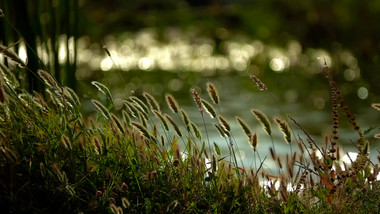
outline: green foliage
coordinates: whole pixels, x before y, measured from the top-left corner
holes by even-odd
[[[117,117],[118,113],[112,106],[108,109],[95,99],[93,103],[104,117],[97,118],[95,122],[90,118],[83,118],[80,112],[80,102],[75,93],[68,88],[59,86],[44,72],[46,87],[61,89],[60,93],[52,93],[45,99],[37,94],[32,95],[16,87],[10,75],[5,73],[1,78],[1,87],[6,98],[0,105],[1,156],[0,161],[0,190],[1,206],[8,212],[27,212],[33,207],[33,212],[103,212],[107,213],[154,212],[189,213],[197,212],[234,213],[304,213],[327,212],[379,212],[379,183],[376,179],[379,169],[378,165],[372,165],[363,154],[349,166],[345,170],[325,152],[325,159],[319,159],[313,154],[307,155],[296,152],[292,154],[294,160],[287,161],[288,168],[299,168],[297,175],[290,172],[276,175],[262,167],[263,163],[256,169],[243,169],[227,159],[234,153],[225,154],[214,141],[214,151],[206,150],[204,140],[201,135],[201,130],[187,115],[182,109],[180,117],[189,131],[187,136],[180,131],[180,125],[169,115],[162,112],[152,96],[148,98],[151,113],[144,101],[132,96],[126,103],[131,105],[122,110],[122,117]],[[232,131],[225,118],[219,115],[219,131],[228,139],[235,140],[229,135]],[[251,133],[246,124],[240,117],[235,117],[249,137]],[[178,137],[187,139],[186,143],[187,153],[182,153]],[[267,121],[260,111],[252,111],[264,125]],[[289,126],[278,120],[282,132],[290,132]],[[162,132],[156,127],[156,123],[163,124]],[[174,127],[174,133],[169,131],[168,122]],[[177,109],[179,104],[167,101]],[[135,112],[130,111],[130,106],[135,107]],[[145,114],[142,118],[133,116]]]

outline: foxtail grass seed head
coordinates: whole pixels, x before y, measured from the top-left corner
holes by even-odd
[[[271,135],[271,126],[269,121],[266,115],[260,111],[256,109],[252,109],[251,111],[259,122],[263,125],[265,130],[268,134],[269,135]]]
[[[102,93],[112,102],[113,102],[113,98],[111,93],[109,89],[105,85],[101,83],[96,81],[92,81],[91,84],[93,85]]]
[[[268,90],[265,84],[258,78],[254,75],[250,75],[250,77],[256,84],[259,89],[263,91],[267,91]]]
[[[123,134],[124,134],[124,129],[119,119],[113,114],[111,114],[111,117],[112,119],[116,125],[119,131]]]
[[[174,113],[178,113],[179,109],[179,106],[177,102],[173,96],[169,94],[166,95],[166,100],[169,107]]]
[[[284,135],[284,138],[287,143],[290,144],[292,140],[291,136],[291,132],[289,128],[289,125],[286,123],[287,122],[276,117],[274,119],[275,121],[278,125],[281,131]]]
[[[271,146],[270,150],[270,154],[273,160],[276,161],[277,157],[277,156],[273,148]]]
[[[372,107],[377,110],[380,111],[380,103],[375,103],[371,104]]]
[[[122,197],[121,201],[122,199],[122,204],[124,208],[129,208],[130,207],[130,203],[128,199],[124,197]]]
[[[164,127],[164,128],[167,132],[169,129],[169,127],[164,117],[161,113],[162,112],[160,112],[156,110],[153,111],[155,115],[161,122]]]
[[[26,62],[25,62],[17,55],[10,50],[10,47],[7,47],[0,44],[0,53],[2,54],[9,59],[17,63],[20,67],[25,68],[26,66]]]
[[[203,99],[201,99],[202,104],[207,113],[209,114],[211,118],[215,118],[216,116],[216,112],[214,108],[210,103]]]
[[[102,153],[102,146],[97,137],[94,137],[94,141],[93,144],[94,142],[95,152],[99,155],[103,154]]]
[[[187,114],[184,110],[181,109],[180,111],[182,119],[183,122],[188,132],[191,132],[190,121],[190,120]]]
[[[144,114],[149,114],[149,110],[147,106],[142,100],[135,96],[131,96],[130,98],[129,96],[129,100],[133,102],[143,113],[144,111]]]
[[[128,111],[122,110],[123,121],[124,121],[126,125],[129,125],[131,121],[129,114],[126,112]]]
[[[60,93],[64,92],[63,91],[62,89],[53,77],[52,75],[47,72],[43,70],[40,69],[37,71],[40,77],[42,78],[46,85],[55,89]]]
[[[248,126],[240,117],[237,116],[235,117],[238,122],[242,128],[247,137],[250,138],[252,134],[251,133],[250,128]]]
[[[250,136],[250,143],[254,150],[255,153],[257,151],[258,141],[257,133],[256,132],[254,133]]]
[[[204,115],[204,111],[202,107],[202,104],[201,99],[199,95],[198,91],[193,88],[192,90],[191,88],[191,93],[193,94],[193,98],[197,106],[199,111],[202,116]]]
[[[227,137],[227,134],[226,136],[225,132],[222,127],[218,124],[214,124],[216,123],[213,124],[218,131],[222,138],[223,137]]]
[[[137,108],[134,104],[127,101],[122,102],[124,103],[128,110],[128,111],[132,117],[138,118],[139,114],[139,110]]]
[[[208,81],[207,86],[208,93],[211,99],[214,103],[215,104],[219,104],[220,101],[218,92],[214,84],[210,82],[209,83]]]
[[[45,166],[43,162],[40,162],[40,168],[41,176],[44,177],[45,177],[46,171],[46,170]]]
[[[202,135],[199,129],[196,124],[195,124],[192,122],[190,122],[192,129],[197,139],[201,140],[202,139]]]
[[[219,123],[226,132],[230,132],[231,130],[230,126],[227,122],[225,118],[223,118],[220,114],[218,117]]]
[[[111,210],[113,214],[119,214],[119,211],[118,207],[114,204],[116,203],[112,203],[110,200],[110,205],[109,205]]]
[[[77,107],[81,106],[81,104],[80,100],[78,96],[73,89],[72,89],[68,87],[64,87],[64,93],[68,94],[70,98],[72,101],[76,106]]]
[[[63,135],[62,136],[62,143],[67,150],[71,150],[72,149],[72,145],[69,140],[67,136]]]
[[[135,127],[148,139],[152,138],[151,137],[147,129],[141,124],[137,122],[131,122],[131,124]]]
[[[110,117],[110,114],[107,108],[102,104],[98,101],[93,99],[92,102],[96,107],[101,114],[107,119],[111,118]]]
[[[144,92],[143,95],[146,99],[148,102],[148,104],[151,110],[153,110],[160,111],[160,107],[158,103],[154,97],[148,93],[146,92]]]
[[[166,119],[168,120],[174,129],[178,136],[182,137],[182,133],[179,128],[178,126],[171,117],[170,115],[166,114],[165,115]]]

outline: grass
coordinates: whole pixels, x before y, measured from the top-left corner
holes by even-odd
[[[379,213],[380,183],[376,178],[379,172],[379,165],[369,161],[369,144],[360,130],[359,126],[340,96],[332,75],[328,72],[333,102],[333,116],[332,135],[326,138],[325,144],[315,142],[295,119],[275,117],[274,121],[284,135],[286,143],[298,145],[298,149],[292,150],[284,157],[278,156],[273,147],[269,155],[278,166],[278,173],[265,167],[266,156],[251,169],[240,166],[236,146],[241,143],[235,140],[229,124],[219,110],[220,101],[218,91],[212,83],[207,84],[210,102],[193,90],[195,106],[204,119],[204,127],[194,124],[172,95],[166,94],[166,101],[171,113],[164,113],[153,96],[146,92],[141,96],[132,96],[124,102],[126,107],[119,111],[114,111],[112,95],[105,85],[97,82],[91,83],[108,98],[107,103],[91,100],[98,113],[94,117],[84,118],[80,111],[81,101],[72,89],[60,86],[47,71],[37,72],[47,88],[47,97],[37,93],[31,94],[20,88],[12,74],[12,68],[1,64],[0,107],[0,153],[0,204],[7,212],[60,213],[129,213],[133,212],[162,213],[302,213],[335,212]],[[358,158],[349,164],[342,162],[338,143],[339,135],[338,128],[339,122],[337,114],[341,110],[353,126],[353,131],[358,134]],[[208,123],[213,123],[227,143],[229,150],[227,154],[222,154],[218,145],[210,143],[208,137],[202,137]],[[257,157],[258,137],[238,115],[237,120],[252,146],[252,156]],[[268,118],[262,111],[251,109],[269,136],[274,131]],[[293,121],[293,125],[305,133],[305,137],[291,135],[291,126],[285,121]],[[205,119],[204,112],[208,112],[214,119]]]
[[[171,94],[165,94],[166,104],[170,112],[165,112],[153,96],[146,92],[123,100],[124,108],[115,111],[113,97],[106,85],[93,80],[92,85],[108,99],[102,102],[92,98],[93,107],[97,113],[91,117],[83,117],[81,113],[81,100],[71,88],[62,86],[50,72],[42,70],[34,73],[46,90],[44,94],[27,92],[18,81],[15,74],[28,70],[27,66],[18,67],[21,61],[8,46],[0,46],[0,53],[7,57],[7,63],[0,65],[0,205],[6,213],[242,213],[380,213],[380,199],[379,163],[374,163],[369,158],[369,141],[341,96],[340,92],[328,67],[323,68],[329,80],[332,104],[332,133],[326,137],[324,142],[316,142],[301,125],[291,115],[287,117],[275,116],[272,122],[262,110],[253,108],[249,110],[270,137],[272,145],[268,154],[259,154],[260,136],[244,122],[249,118],[235,117],[247,138],[247,142],[238,142],[235,137],[238,133],[233,133],[228,118],[223,116],[220,107],[220,95],[214,84],[209,81],[206,85],[208,96],[204,97],[195,89],[191,90],[194,102],[194,110],[201,114],[203,124],[196,125]],[[342,162],[343,155],[339,146],[340,138],[339,127],[342,117],[348,119],[357,138],[358,157],[349,163]],[[278,156],[272,134],[277,131],[281,132],[290,149],[286,156]],[[244,143],[252,145],[251,155],[255,158],[252,168],[245,167],[238,146]],[[211,142],[208,134],[211,127],[216,128],[224,142]],[[254,84],[264,93],[269,90],[258,77],[251,75]],[[277,168],[269,169],[266,164],[267,159],[272,159]],[[218,146],[225,142],[229,151],[223,152]],[[273,122],[278,125],[278,131],[271,126]],[[373,104],[378,111],[380,104]]]

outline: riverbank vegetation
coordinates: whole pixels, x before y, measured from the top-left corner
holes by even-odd
[[[267,135],[272,136],[273,132],[283,132],[284,142],[290,145],[290,153],[284,156],[277,155],[274,145],[267,154],[258,154],[257,149],[260,145],[260,136],[245,123],[246,118],[235,117],[244,132],[247,136],[247,140],[252,146],[252,150],[245,153],[254,157],[257,164],[245,168],[238,150],[239,144],[247,142],[236,142],[229,123],[220,110],[220,96],[214,84],[210,82],[205,86],[209,94],[201,94],[195,89],[191,90],[194,105],[203,119],[203,124],[195,124],[172,95],[166,94],[166,103],[171,112],[164,112],[153,96],[146,92],[138,96],[131,96],[123,101],[124,107],[119,111],[114,110],[113,96],[105,85],[99,82],[91,83],[108,98],[104,103],[92,98],[93,107],[98,113],[92,117],[83,117],[80,111],[81,100],[72,89],[60,85],[47,71],[39,70],[38,77],[44,84],[46,94],[30,93],[19,87],[19,83],[14,74],[18,67],[11,67],[1,64],[0,105],[0,135],[1,139],[0,178],[0,189],[1,205],[7,212],[60,213],[92,213],[104,212],[115,213],[150,212],[161,213],[169,212],[180,213],[301,213],[334,212],[379,213],[380,202],[379,163],[369,160],[370,144],[354,116],[344,102],[327,65],[323,68],[329,78],[332,104],[332,115],[331,133],[326,135],[325,142],[316,142],[295,118],[282,116],[271,119],[264,113],[265,109],[246,108],[253,113],[251,118],[262,124]],[[343,162],[339,142],[339,122],[344,119],[348,119],[357,138],[355,144],[358,150],[357,158],[350,157],[350,162]],[[210,142],[208,130],[215,127],[222,137],[222,142]],[[251,76],[254,84],[265,93],[266,86],[257,76]],[[276,164],[275,169],[266,167],[267,158],[273,160]],[[221,152],[218,143],[226,143],[229,151]],[[17,62],[17,55],[8,54],[8,58]],[[379,109],[379,104],[373,104],[373,108]],[[6,49],[1,52],[6,55]]]

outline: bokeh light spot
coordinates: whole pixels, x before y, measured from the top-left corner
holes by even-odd
[[[153,63],[154,62],[150,59],[146,57],[144,57],[140,59],[138,63],[138,65],[139,69],[144,70],[152,70],[154,66]]]
[[[274,58],[270,61],[270,65],[269,63],[271,69],[276,72],[282,72],[284,70],[285,66],[285,65],[284,61],[278,58]]]
[[[366,99],[368,96],[368,89],[364,87],[361,87],[359,88],[357,94],[358,92],[358,97],[361,99]]]
[[[112,67],[112,60],[110,58],[106,58],[101,61],[101,65],[100,66],[101,70],[105,71],[109,71]]]
[[[347,81],[352,81],[354,80],[356,75],[355,76],[355,71],[351,69],[346,69],[344,72],[344,76]]]

